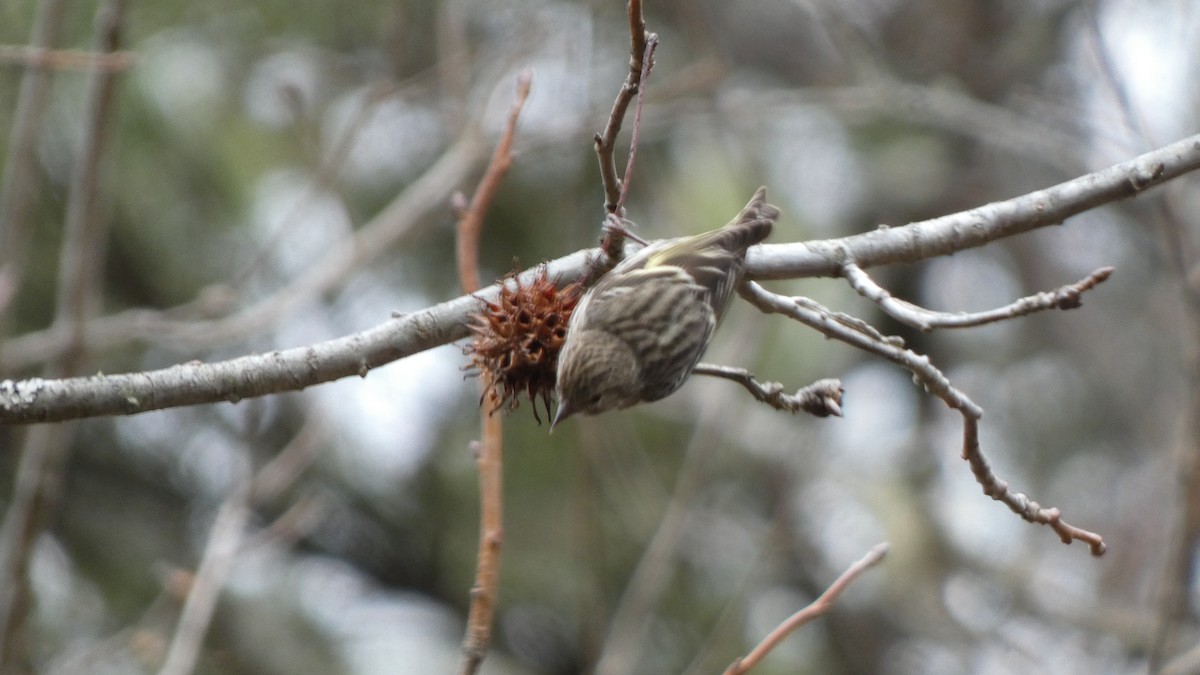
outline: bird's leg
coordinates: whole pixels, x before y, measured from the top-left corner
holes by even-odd
[[[649,245],[647,241],[634,233],[632,229],[635,223],[610,212],[606,217],[602,228],[604,235],[601,246],[607,252],[611,255],[614,248],[620,252],[625,237],[643,246]]]

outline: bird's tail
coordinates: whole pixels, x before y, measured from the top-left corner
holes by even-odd
[[[780,209],[766,201],[766,187],[759,187],[749,202],[737,216],[721,230],[721,243],[727,250],[744,252],[748,248],[765,240],[770,234],[775,223],[781,215]]]

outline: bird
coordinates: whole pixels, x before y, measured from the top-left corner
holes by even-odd
[[[760,187],[739,214],[725,226],[705,233],[651,243],[619,263],[602,277],[585,293],[570,316],[563,346],[558,354],[555,391],[558,405],[551,429],[573,415],[602,413],[664,398],[680,388],[700,360],[744,275],[747,248],[766,240],[782,212],[766,201],[766,187]]]

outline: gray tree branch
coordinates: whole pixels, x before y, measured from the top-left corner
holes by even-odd
[[[396,360],[467,337],[466,318],[479,306],[473,296],[462,296],[414,313],[401,316],[362,332],[316,344],[213,363],[194,362],[148,372],[79,378],[0,380],[0,424],[21,424],[140,412],[177,406],[226,401],[295,390],[352,375],[365,376],[370,370]],[[846,261],[864,269],[892,263],[910,263],[971,248],[1045,226],[1063,223],[1065,219],[1106,203],[1132,197],[1200,167],[1200,139],[1197,135],[1079,178],[1001,202],[901,227],[882,227],[871,232],[834,239],[758,246],[748,255],[748,275],[752,280],[841,276]],[[577,252],[549,263],[550,274],[565,285],[582,277],[595,250]],[[494,285],[479,292],[481,298],[493,298],[499,288]]]

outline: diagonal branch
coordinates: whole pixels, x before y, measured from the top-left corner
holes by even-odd
[[[500,287],[495,284],[474,295],[467,295],[391,320],[361,332],[305,346],[250,355],[213,363],[194,361],[157,370],[132,373],[56,379],[0,380],[0,424],[59,421],[67,419],[136,413],[173,407],[225,401],[235,403],[245,398],[297,390],[351,376],[365,377],[374,368],[469,336],[468,315],[478,310],[479,298],[494,300]],[[549,267],[552,275],[564,284],[578,279],[586,267],[587,252],[579,252]],[[539,272],[536,268],[521,275],[522,283],[531,283]]]
[[[250,503],[251,479],[247,476],[239,481],[219,509],[212,525],[202,558],[190,588],[165,658],[157,675],[188,675],[194,672],[203,642],[216,609],[221,592],[229,578],[245,535],[244,531],[251,514]]]
[[[889,545],[885,542],[876,545],[863,557],[848,568],[814,601],[788,618],[767,635],[749,654],[734,661],[725,671],[725,675],[743,675],[755,666],[789,635],[815,619],[822,616],[830,611],[841,594],[859,577],[867,570],[879,564],[888,552]]]

